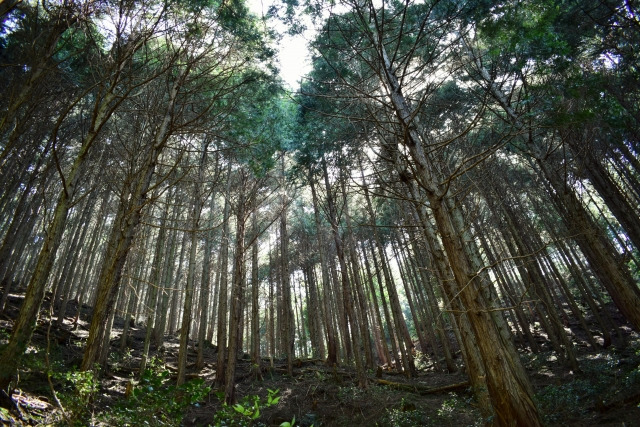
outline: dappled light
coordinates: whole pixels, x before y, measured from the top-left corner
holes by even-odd
[[[638,4],[623,0],[517,1],[255,0],[32,1],[0,1],[0,424],[92,426],[449,426],[634,425],[640,418],[640,83],[638,75],[640,32]]]

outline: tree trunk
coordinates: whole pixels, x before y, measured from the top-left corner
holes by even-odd
[[[217,344],[218,348],[216,368],[216,385],[223,385],[225,380],[224,372],[225,372],[227,337],[228,277],[228,254],[230,234],[229,230],[230,210],[229,202],[231,193],[231,163],[229,162],[226,175],[227,183],[225,194],[225,204],[223,210],[223,221],[222,240],[220,252],[220,279],[217,327]]]
[[[251,342],[250,350],[251,352],[252,366],[256,378],[262,379],[261,355],[260,350],[260,335],[259,312],[259,284],[260,286],[258,251],[259,247],[258,242],[258,236],[259,230],[257,213],[256,198],[254,194],[252,203],[253,207],[252,220],[252,233],[255,240],[252,245],[251,268]]]
[[[200,222],[202,207],[202,199],[201,186],[205,183],[204,174],[207,158],[207,150],[209,142],[205,139],[202,143],[202,148],[197,175],[197,179],[194,183],[193,204],[189,222],[191,243],[189,256],[188,273],[185,291],[178,358],[178,362],[177,385],[179,386],[185,383],[188,347],[188,343],[191,327],[193,307],[193,297],[195,289],[196,271],[196,258],[198,246],[198,231],[200,226]]]
[[[284,180],[282,178],[282,211],[280,215],[280,267],[282,295],[283,339],[284,349],[287,361],[287,372],[291,377],[293,374],[293,359],[295,358],[294,337],[294,315],[292,310],[289,263],[287,220],[287,208],[288,200],[284,186]],[[282,173],[284,178],[284,156],[282,158]]]
[[[156,308],[158,296],[158,291],[161,284],[162,265],[169,248],[165,247],[166,224],[169,212],[169,206],[168,201],[172,198],[171,195],[165,201],[165,205],[159,227],[158,235],[156,239],[156,244],[153,261],[151,265],[151,272],[148,284],[147,312],[146,333],[143,348],[143,352],[141,356],[140,373],[142,375],[146,368],[152,334],[155,322]]]
[[[211,280],[210,275],[211,266],[213,262],[212,246],[213,242],[213,231],[209,230],[205,232],[204,258],[202,262],[203,266],[202,271],[202,283],[200,295],[200,305],[199,303],[200,317],[198,335],[197,343],[198,343],[197,351],[196,368],[201,370],[204,366],[204,356],[205,338],[208,326],[209,303],[210,284]],[[212,191],[209,212],[208,227],[212,227],[213,223],[213,213],[216,208],[215,198],[216,194]]]
[[[476,340],[477,349],[481,355],[486,374],[486,380],[490,397],[495,410],[498,424],[503,425],[542,425],[533,398],[533,392],[527,376],[511,341],[504,335],[506,331],[498,326],[481,292],[482,287],[490,284],[480,282],[483,278],[476,275],[473,265],[465,248],[465,239],[455,225],[464,222],[458,205],[448,206],[440,185],[444,180],[425,153],[422,141],[417,131],[413,113],[402,92],[400,84],[383,45],[377,46],[382,73],[381,78],[387,89],[387,93],[399,123],[403,127],[405,138],[403,142],[415,164],[416,176],[427,194],[428,200],[458,289],[452,294],[461,301],[466,310],[469,310],[469,322]]]
[[[328,268],[325,256],[325,243],[323,237],[323,230],[321,226],[319,211],[319,206],[313,177],[309,172],[309,179],[312,195],[312,199],[314,210],[314,215],[317,237],[318,252],[321,266],[322,282],[322,287],[324,291],[324,297],[322,298],[324,305],[325,319],[327,342],[327,357],[326,361],[327,365],[332,366],[337,363],[337,342],[335,325],[332,319],[332,315],[331,304],[329,300],[331,293],[329,292],[330,280]]]
[[[574,193],[554,172],[550,171],[548,165],[538,160],[537,165],[552,188],[552,197],[560,213],[567,228],[578,244],[585,255],[593,271],[607,291],[618,308],[631,324],[636,331],[640,331],[640,291],[627,268],[621,261],[614,256],[615,250],[581,204]]]
[[[15,320],[13,330],[7,347],[2,351],[0,359],[5,361],[0,367],[0,389],[6,389],[17,371],[19,362],[29,343],[36,324],[40,307],[44,298],[47,281],[64,231],[71,199],[82,176],[80,172],[93,144],[97,139],[101,129],[114,110],[109,106],[115,96],[109,92],[104,98],[97,101],[90,129],[86,136],[66,178],[66,185],[60,194],[40,252],[38,256],[35,270],[27,287],[24,301],[17,319]]]
[[[225,381],[225,403],[230,404],[235,403],[235,373],[238,355],[242,345],[241,337],[242,335],[242,319],[244,308],[245,282],[245,265],[244,261],[245,249],[246,215],[246,188],[248,184],[248,178],[244,170],[240,170],[241,179],[238,184],[239,192],[237,200],[236,213],[236,241],[235,245],[231,300],[231,306],[229,312],[229,335]]]

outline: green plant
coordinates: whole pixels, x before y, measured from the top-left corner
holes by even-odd
[[[211,389],[204,384],[204,380],[200,378],[192,380],[179,387],[174,386],[171,380],[169,371],[161,368],[157,363],[149,363],[150,368],[144,371],[138,384],[132,388],[129,398],[121,401],[111,410],[100,415],[100,419],[108,425],[139,425],[164,426],[178,426],[181,422],[187,407],[205,399]]]
[[[281,423],[279,427],[294,427],[295,425],[295,416],[294,416],[291,422],[287,421]]]
[[[277,394],[279,393],[279,389],[273,390],[267,388],[268,394],[266,401],[261,402],[260,397],[256,395],[252,395],[243,397],[240,402],[233,405],[229,405],[224,402],[224,392],[217,393],[218,398],[223,402],[222,409],[214,415],[214,426],[252,426],[260,416],[260,410],[275,405],[279,402],[280,398]]]
[[[0,342],[6,343],[9,341],[10,337],[10,333],[8,330],[4,329],[0,329]]]
[[[638,360],[640,355],[640,349],[635,351],[635,357],[631,358],[631,363],[635,365],[633,369],[627,373],[624,379],[624,386],[629,387],[640,384],[640,360]]]
[[[427,354],[421,351],[417,350],[415,352],[414,358],[417,371],[421,371],[429,369],[433,364],[433,362]]]
[[[93,400],[100,387],[100,383],[96,377],[94,371],[82,371],[74,370],[59,374],[53,374],[54,378],[61,379],[64,381],[63,390],[60,392],[59,396],[67,412],[68,420],[72,425],[85,425],[91,415]]]
[[[429,419],[422,411],[414,409],[407,410],[403,408],[393,408],[387,410],[381,425],[399,427],[406,427],[423,426],[428,425]]]
[[[117,371],[123,367],[127,367],[131,366],[132,362],[134,361],[133,354],[133,350],[129,348],[122,352],[113,352],[109,354],[109,363],[114,371]]]
[[[339,387],[338,391],[337,396],[340,402],[345,403],[354,399],[364,394],[364,389],[354,386],[347,386],[343,387]]]
[[[597,394],[597,390],[591,382],[583,379],[577,379],[575,380],[558,386],[552,385],[545,387],[537,396],[540,408],[542,409],[546,421],[550,423],[555,423],[559,422],[563,419],[571,419],[575,417],[580,417],[584,415],[585,407],[584,402],[588,400]]]
[[[455,413],[456,408],[460,406],[459,398],[454,393],[450,393],[450,398],[444,401],[440,407],[437,412],[439,417],[447,420],[451,420]]]

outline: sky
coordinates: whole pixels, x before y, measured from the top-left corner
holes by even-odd
[[[307,40],[310,36],[311,32],[307,32],[303,35],[293,36],[285,35],[277,46],[279,63],[280,74],[283,80],[294,90],[298,90],[300,79],[311,70],[310,54],[307,45]],[[247,0],[246,3],[250,10],[260,17],[264,14],[272,3],[279,0]],[[271,20],[268,24],[273,26],[277,30],[283,34],[286,30],[285,26],[275,20]]]

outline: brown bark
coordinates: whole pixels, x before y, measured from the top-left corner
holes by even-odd
[[[0,358],[5,361],[0,368],[0,389],[6,389],[17,370],[19,361],[27,346],[30,341],[37,319],[39,310],[42,303],[48,278],[63,234],[72,197],[81,177],[81,169],[93,145],[98,138],[100,131],[115,109],[111,104],[116,95],[109,91],[103,98],[97,100],[89,131],[84,139],[81,147],[65,179],[65,184],[58,198],[42,247],[38,256],[35,269],[27,288],[24,301],[19,314],[15,322],[9,343],[2,353]]]
[[[174,118],[175,106],[179,90],[191,67],[187,66],[181,70],[179,76],[172,85],[163,118],[156,131],[149,150],[145,157],[141,166],[135,175],[130,178],[130,182],[123,185],[123,191],[104,259],[97,287],[97,296],[81,369],[86,370],[92,369],[102,349],[104,330],[104,325],[110,316],[120,284],[123,267],[141,217],[141,213],[147,202],[147,194],[159,157],[165,146],[173,130],[171,126]]]
[[[330,280],[328,268],[325,256],[325,246],[319,213],[318,197],[317,196],[313,176],[309,172],[309,179],[312,195],[312,199],[314,210],[314,215],[317,237],[317,244],[319,248],[319,255],[321,267],[322,282],[324,293],[323,297],[327,342],[327,363],[330,367],[337,363],[337,342],[335,326],[332,317],[331,303],[329,302],[330,294],[329,290],[330,284]]]
[[[383,45],[377,45],[381,70],[380,79],[386,87],[388,96],[398,120],[404,131],[405,138],[403,142],[414,162],[416,177],[425,191],[458,288],[453,298],[459,298],[463,306],[469,313],[468,317],[485,370],[487,386],[496,414],[496,421],[501,425],[540,425],[541,421],[533,397],[533,392],[525,371],[503,325],[496,323],[499,313],[491,312],[492,308],[481,293],[484,286],[491,285],[487,283],[480,283],[486,278],[476,275],[472,255],[464,245],[473,240],[463,235],[463,221],[459,206],[448,200],[439,183],[444,181],[433,161],[426,156],[422,141],[416,129],[417,125],[411,108],[403,95],[401,86]],[[377,41],[375,32],[372,38]]]
[[[560,213],[567,228],[578,244],[585,255],[594,273],[606,289],[618,308],[631,324],[636,331],[640,331],[640,291],[627,268],[621,261],[615,257],[615,251],[608,240],[583,207],[573,191],[553,172],[545,162],[537,161],[540,170],[552,188],[552,197]]]
[[[231,163],[229,162],[227,168],[227,172],[226,176],[227,182],[227,186],[225,192],[225,204],[223,210],[223,221],[222,240],[220,252],[220,276],[217,327],[217,344],[218,348],[216,368],[216,384],[223,385],[227,351],[226,352],[227,339],[228,283],[228,255],[230,235],[229,227],[230,211],[231,180]]]
[[[235,403],[235,374],[238,354],[241,349],[242,343],[241,339],[242,333],[242,318],[244,309],[245,289],[245,263],[244,263],[247,201],[246,198],[246,188],[248,184],[248,178],[245,170],[240,170],[241,178],[238,184],[239,192],[237,199],[236,214],[236,238],[234,256],[231,302],[229,313],[229,336],[227,352],[227,358],[225,378],[225,403],[230,404]]]
[[[283,332],[282,341],[287,362],[287,371],[289,375],[293,375],[293,359],[295,358],[294,337],[294,316],[292,308],[291,296],[289,259],[288,242],[289,238],[287,228],[287,209],[288,199],[284,187],[281,202],[282,206],[282,211],[280,215],[280,270],[282,297],[282,304],[281,309]],[[284,186],[284,155],[282,158],[282,185]]]
[[[197,339],[197,351],[196,368],[201,370],[204,366],[204,355],[205,339],[208,326],[209,312],[209,308],[211,273],[210,273],[213,262],[212,246],[213,242],[213,232],[210,230],[205,232],[205,240],[202,266],[202,279],[201,290],[199,298],[199,325]],[[208,225],[211,228],[213,221],[213,213],[216,207],[215,200],[216,195],[213,191],[210,198]]]
[[[251,353],[252,365],[256,378],[262,379],[262,374],[260,344],[260,327],[259,323],[260,319],[259,314],[259,284],[260,286],[259,275],[258,242],[257,238],[259,230],[258,225],[257,210],[255,205],[256,199],[254,195],[253,205],[252,224],[252,233],[255,240],[252,246],[251,261],[251,344],[250,349]]]

